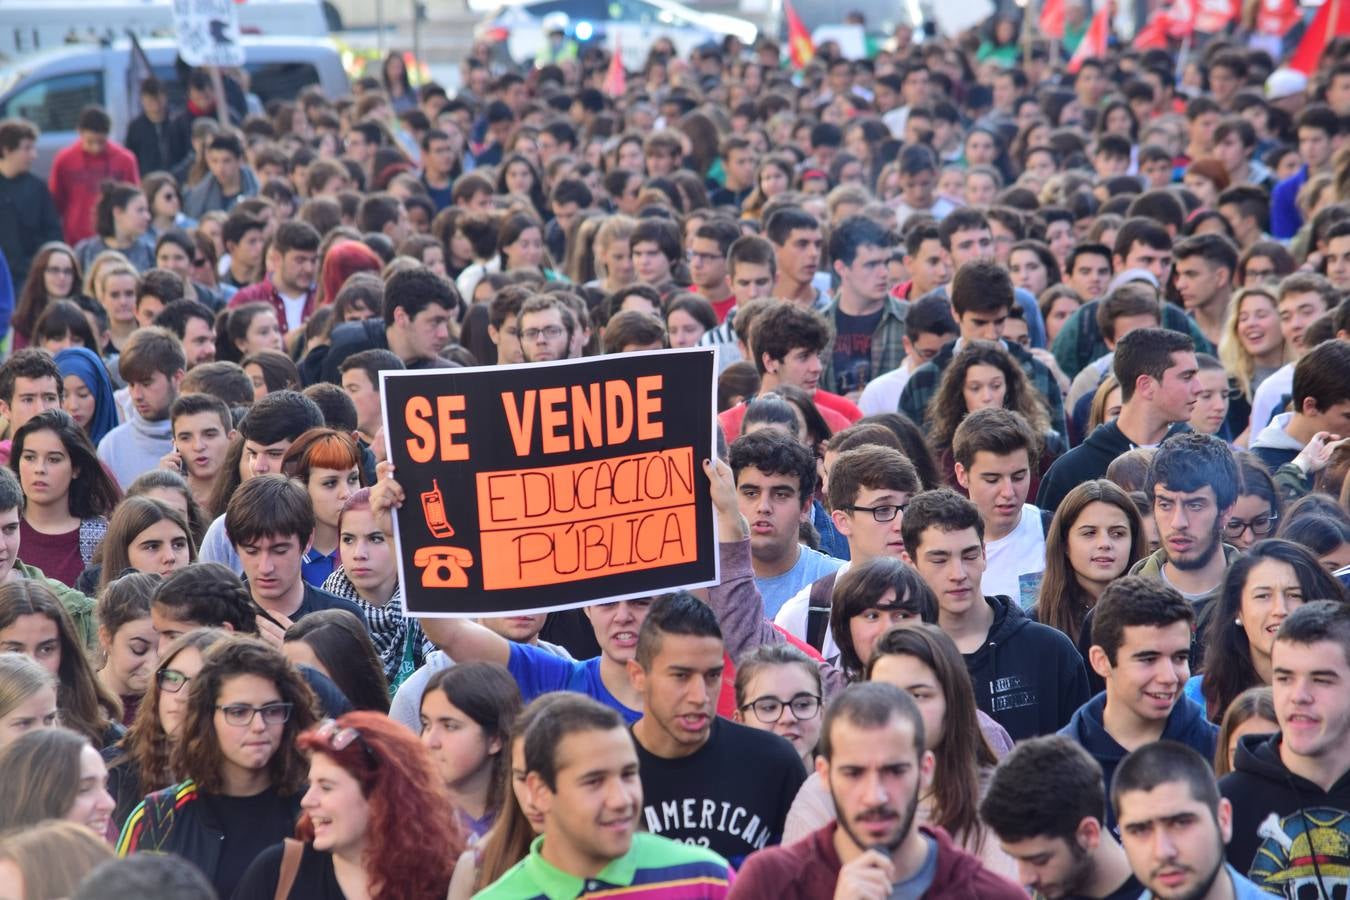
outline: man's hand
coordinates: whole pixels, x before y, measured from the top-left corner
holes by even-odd
[[[704,471],[710,481],[710,492],[716,509],[719,541],[726,543],[736,543],[748,537],[748,525],[739,510],[735,485],[730,467],[721,460],[705,460],[703,464]]]
[[[278,649],[282,647],[286,632],[293,623],[291,619],[279,613],[268,612],[266,616],[260,613],[254,617],[259,631],[259,638]]]
[[[1327,468],[1336,451],[1348,442],[1349,438],[1342,439],[1339,435],[1327,432],[1317,432],[1307,443],[1293,461],[1294,465],[1302,471],[1307,478]]]
[[[165,469],[181,475],[184,470],[183,467],[182,458],[178,451],[175,449],[167,453],[159,460],[158,468]]]
[[[891,893],[894,868],[892,861],[880,851],[873,849],[866,852],[841,868],[836,885],[834,900],[886,900]]]
[[[400,508],[405,499],[405,494],[401,486],[394,478],[395,468],[393,462],[385,461],[377,464],[376,471],[376,483],[371,488],[370,498],[371,508],[377,523],[385,533],[392,536],[392,510]]]

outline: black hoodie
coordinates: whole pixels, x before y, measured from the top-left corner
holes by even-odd
[[[983,646],[963,658],[970,674],[978,707],[1001,724],[1015,740],[1054,733],[1068,723],[1075,711],[1090,698],[1083,662],[1072,642],[1061,632],[1032,620],[1005,595],[983,598],[994,610],[994,619]]]
[[[1280,757],[1280,735],[1248,735],[1239,740],[1234,771],[1219,781],[1220,792],[1233,804],[1233,834],[1227,848],[1228,861],[1264,890],[1286,897],[1344,897],[1350,874],[1350,773],[1343,774],[1329,791],[1289,771]],[[1319,875],[1325,890],[1318,893]]]
[[[1099,426],[1090,433],[1081,444],[1056,459],[1040,481],[1036,505],[1044,510],[1056,510],[1063,499],[1073,488],[1085,481],[1103,478],[1110,463],[1119,456],[1136,447],[1119,428],[1116,421],[1112,420]],[[1164,439],[1176,433],[1190,430],[1186,423],[1177,423],[1170,427]]]

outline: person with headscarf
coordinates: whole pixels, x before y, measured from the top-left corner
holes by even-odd
[[[112,383],[106,367],[97,354],[85,347],[69,347],[58,352],[54,358],[64,381],[64,408],[86,432],[95,446],[110,431],[120,425]]]

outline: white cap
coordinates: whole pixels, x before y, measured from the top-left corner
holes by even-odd
[[[1265,91],[1268,99],[1277,100],[1303,94],[1306,90],[1308,82],[1307,76],[1300,72],[1289,68],[1280,68],[1271,73],[1265,84]]]

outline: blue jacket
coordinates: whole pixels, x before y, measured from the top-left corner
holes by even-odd
[[[1128,753],[1105,729],[1103,722],[1106,693],[1102,692],[1094,697],[1075,712],[1068,725],[1060,730],[1059,734],[1068,736],[1086,749],[1102,767],[1107,801],[1107,827],[1115,834],[1117,830],[1114,812],[1109,801],[1114,770]],[[1203,708],[1182,694],[1167,719],[1161,739],[1177,741],[1193,748],[1208,760],[1213,759],[1218,732],[1217,726],[1205,719]]]
[[[1297,195],[1308,179],[1309,174],[1306,164],[1293,175],[1275,185],[1271,193],[1271,235],[1280,240],[1287,240],[1293,237],[1302,225],[1302,217],[1296,202]]]

